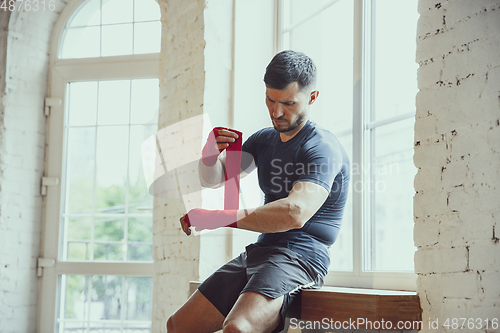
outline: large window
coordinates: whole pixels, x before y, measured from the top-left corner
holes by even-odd
[[[332,248],[332,262],[326,283],[337,285],[398,289],[414,289],[413,258],[414,252],[412,199],[414,194],[413,181],[416,171],[413,162],[413,129],[417,88],[415,55],[417,12],[417,1],[381,0],[327,0],[311,2],[306,0],[285,0],[280,2],[280,48],[301,51],[307,54],[315,61],[319,71],[317,88],[320,92],[320,97],[312,109],[311,118],[334,133],[346,148],[351,162],[351,183],[348,201],[339,238]]]
[[[105,261],[152,261],[152,220],[151,211],[145,209],[153,207],[142,171],[141,146],[144,140],[156,131],[158,103],[158,79],[136,79],[134,80],[120,80],[77,82],[68,82],[67,99],[67,122],[65,129],[66,147],[63,208],[64,229],[62,256],[66,260]]]
[[[61,184],[48,187],[45,203],[44,257],[50,264],[43,268],[40,325],[40,332],[150,332],[151,320],[153,261],[152,211],[153,199],[148,192],[141,157],[143,142],[157,131],[159,92],[160,8],[154,0],[76,0],[68,2],[56,25],[51,53],[50,92],[48,119],[46,174],[50,176],[49,184]]]

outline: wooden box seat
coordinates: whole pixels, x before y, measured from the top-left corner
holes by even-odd
[[[294,302],[287,312],[287,317],[309,322],[324,322],[349,323],[356,322],[356,328],[365,329],[382,330],[381,326],[375,326],[385,322],[384,330],[416,330],[422,318],[419,298],[416,292],[368,289],[333,287],[325,286],[319,289],[310,289],[302,290],[301,294]],[[195,291],[200,282],[190,282],[190,293]],[[402,328],[397,326],[400,322],[408,325],[412,324],[412,328]]]

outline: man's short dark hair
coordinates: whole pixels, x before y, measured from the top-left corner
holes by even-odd
[[[304,53],[288,50],[276,54],[268,65],[264,77],[264,82],[268,88],[282,90],[288,86],[291,82],[297,82],[299,86],[299,91],[307,87],[314,87],[316,80],[316,67],[311,59]]]

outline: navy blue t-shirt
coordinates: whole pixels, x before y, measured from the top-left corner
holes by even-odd
[[[316,213],[299,229],[294,229],[284,232],[259,234],[257,245],[284,245],[299,254],[325,276],[330,265],[329,248],[336,240],[341,224],[344,208],[347,198],[349,179],[349,162],[346,152],[336,137],[328,131],[319,127],[314,122],[308,121],[303,128],[291,139],[283,143],[280,138],[280,133],[271,127],[260,130],[248,138],[243,145],[242,150],[252,155],[257,169],[260,187],[265,195],[265,204],[288,196],[295,183],[302,181],[309,181],[320,185],[328,190],[329,195],[324,203]],[[243,159],[242,167],[246,167],[249,163]]]

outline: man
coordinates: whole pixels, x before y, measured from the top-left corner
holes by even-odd
[[[254,133],[243,145],[243,152],[251,155],[258,172],[259,184],[265,195],[265,205],[252,210],[224,211],[192,210],[180,220],[182,228],[186,234],[190,234],[189,226],[212,229],[223,226],[230,226],[262,233],[256,243],[248,246],[245,252],[222,267],[200,285],[198,289],[181,308],[170,317],[167,323],[168,332],[214,332],[221,329],[226,333],[237,332],[278,332],[283,329],[286,310],[301,288],[321,288],[330,262],[328,250],[337,237],[347,196],[349,177],[349,161],[343,148],[335,136],[308,120],[310,107],[320,95],[315,89],[316,69],[311,59],[304,54],[292,51],[282,51],[275,56],[266,69],[264,80],[266,87],[266,103],[273,126]],[[200,170],[203,186],[216,187],[224,180],[225,159],[218,157],[218,153],[232,144],[239,136],[231,130],[220,129],[214,142],[209,139],[204,149]],[[250,163],[243,157],[242,168],[246,169]]]

